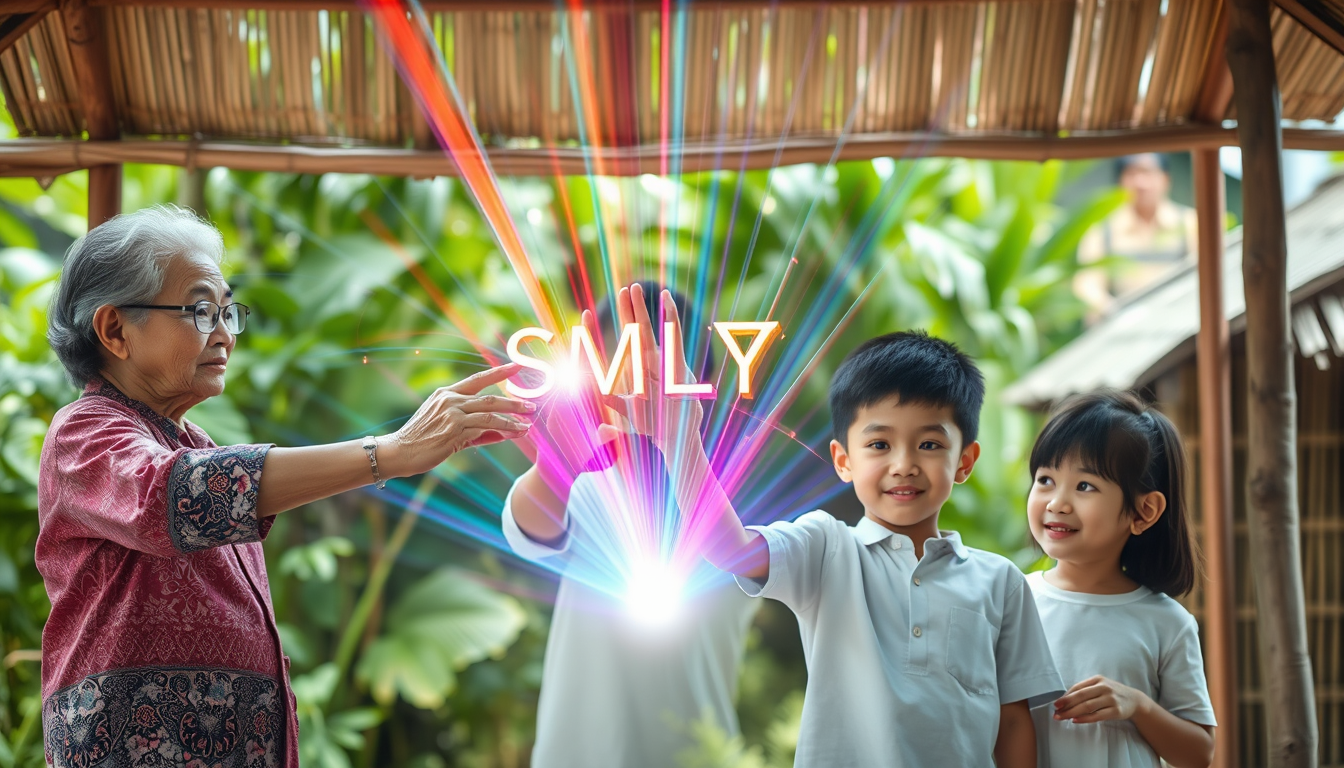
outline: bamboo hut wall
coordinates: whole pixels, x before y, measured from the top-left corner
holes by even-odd
[[[469,114],[488,143],[497,146],[656,146],[660,143],[829,138],[899,132],[966,135],[1017,132],[1037,135],[1176,125],[1190,120],[1213,44],[1219,0],[969,0],[962,2],[860,6],[694,6],[667,19],[645,6],[553,11],[441,11],[427,16]],[[107,7],[113,89],[125,136],[287,141],[294,143],[424,147],[433,137],[365,16],[353,11],[154,7],[116,4]],[[21,135],[78,136],[83,131],[63,27],[55,12],[0,56],[0,84]],[[1344,108],[1344,57],[1283,13],[1274,19],[1286,119],[1332,118]]]
[[[1322,768],[1344,768],[1344,480],[1344,359],[1336,357],[1324,371],[1311,359],[1297,355],[1295,371],[1298,405],[1298,457],[1304,585],[1309,642],[1315,686]],[[1253,590],[1256,575],[1247,565],[1250,561],[1245,492],[1246,450],[1246,361],[1243,336],[1232,342],[1233,462],[1233,524],[1235,559],[1236,650],[1239,688],[1240,765],[1252,768],[1265,765],[1266,725]],[[1198,418],[1196,363],[1192,359],[1159,380],[1153,388],[1164,411],[1173,418],[1189,450],[1193,472],[1198,472],[1201,459]],[[1198,541],[1203,533],[1199,483],[1190,483],[1188,503]],[[1203,596],[1199,585],[1184,601],[1198,619],[1203,617]]]

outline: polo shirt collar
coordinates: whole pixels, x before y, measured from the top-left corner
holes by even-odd
[[[884,541],[894,536],[899,536],[902,540],[909,542],[908,537],[894,533],[880,524],[865,516],[858,523],[855,528],[857,537],[863,545],[868,546]],[[954,531],[940,531],[940,538],[927,540],[924,545],[926,553],[931,552],[938,553],[938,547],[950,547],[951,551],[961,560],[965,562],[969,557],[969,551],[962,541],[959,533]]]

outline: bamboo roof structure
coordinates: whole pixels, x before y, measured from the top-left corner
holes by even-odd
[[[687,5],[684,33],[670,36],[683,66],[661,71],[661,8],[644,0],[603,0],[573,12],[545,3],[428,2],[423,7],[463,100],[500,173],[584,172],[587,154],[606,153],[612,173],[647,173],[665,155],[681,155],[687,171],[741,157],[749,167],[861,157],[939,154],[1003,158],[1088,157],[1235,144],[1230,79],[1223,53],[1225,0],[1021,0],[848,3],[728,1]],[[23,175],[131,161],[278,170],[353,170],[420,175],[454,172],[364,13],[351,0],[13,0],[0,7],[0,89],[22,140],[0,146],[0,174]],[[1331,122],[1344,108],[1344,3],[1281,1],[1272,18],[1284,120]],[[78,27],[67,16],[97,12],[105,49],[87,66],[106,86],[81,85]],[[1305,148],[1344,148],[1344,132],[1290,129],[1284,143]],[[106,110],[101,130],[89,130],[89,109]],[[588,43],[579,54],[569,42],[581,36]]]

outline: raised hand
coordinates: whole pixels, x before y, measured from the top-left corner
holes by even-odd
[[[622,326],[631,323],[637,323],[645,361],[642,394],[634,394],[633,381],[628,369],[624,377],[624,385],[621,392],[605,399],[606,404],[621,415],[631,431],[650,437],[671,463],[674,459],[674,453],[700,437],[699,433],[703,412],[698,402],[685,398],[668,396],[662,370],[662,358],[642,286],[636,284],[620,290],[617,300],[618,319]],[[665,290],[660,294],[660,313],[662,323],[672,323],[677,342],[683,337],[678,311],[670,292]],[[674,355],[672,368],[680,377],[683,384],[693,380],[681,343],[675,343],[669,351]]]
[[[549,475],[558,474],[572,478],[583,472],[599,471],[609,466],[613,459],[610,444],[612,437],[605,433],[599,434],[599,427],[608,422],[591,373],[573,372],[582,379],[569,387],[558,386],[541,403],[531,430],[526,438],[519,441],[519,445],[530,460]],[[595,317],[591,311],[584,310],[581,321],[593,338],[600,338]]]
[[[454,453],[465,448],[489,444],[522,437],[529,430],[529,422],[514,415],[530,414],[536,409],[533,404],[499,395],[480,394],[485,388],[501,383],[519,371],[519,365],[511,363],[483,371],[452,385],[438,389],[427,398],[408,422],[393,434],[378,438],[383,462],[391,476],[410,476],[430,471]]]

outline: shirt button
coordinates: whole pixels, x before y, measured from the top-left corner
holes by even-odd
[[[921,582],[920,578],[916,577],[913,580],[913,584],[918,587],[921,583]]]
[[[914,637],[918,638],[922,636],[922,629],[918,626],[913,627],[913,633]]]
[[[898,550],[901,549],[902,545],[900,541],[898,540],[893,539],[893,548]]]

